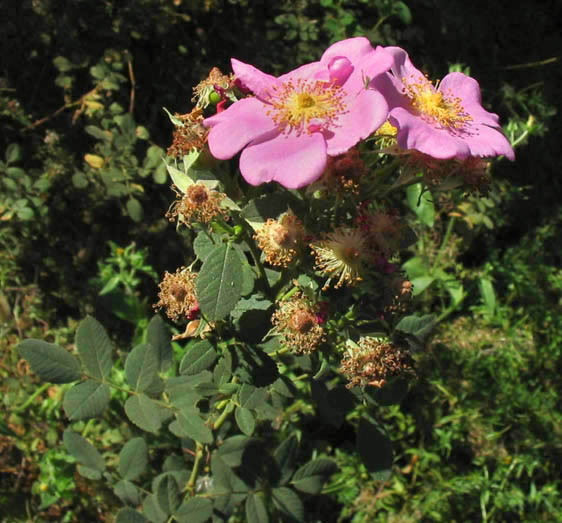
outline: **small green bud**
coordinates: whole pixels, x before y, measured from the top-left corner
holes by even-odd
[[[208,99],[211,104],[215,105],[219,102],[221,101],[221,95],[215,91],[214,91],[210,93]]]
[[[243,227],[240,225],[235,225],[234,227],[234,231],[235,237],[239,237],[242,233],[243,231]]]

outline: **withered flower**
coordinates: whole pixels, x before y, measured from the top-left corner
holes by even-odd
[[[181,318],[189,320],[193,320],[199,310],[199,306],[196,295],[195,284],[195,280],[197,275],[184,267],[180,267],[173,274],[166,271],[163,280],[159,285],[160,291],[158,295],[161,300],[153,306],[158,310],[164,308],[168,317],[175,321]]]
[[[289,210],[277,220],[272,219],[268,219],[263,226],[254,236],[257,242],[259,247],[264,253],[266,261],[272,265],[284,268],[288,266],[297,254],[302,245],[304,237],[304,228],[300,219]]]
[[[298,353],[309,353],[316,349],[319,344],[324,340],[324,330],[320,325],[321,318],[318,315],[319,308],[316,304],[311,304],[307,298],[303,297],[301,293],[297,293],[288,300],[278,303],[279,309],[272,315],[272,323],[274,327],[274,331],[282,337],[284,344],[293,350]]]
[[[408,351],[388,341],[370,337],[361,337],[357,344],[349,346],[345,355],[341,362],[340,370],[349,380],[347,389],[359,385],[363,387],[368,385],[380,388],[386,384],[388,378],[406,373],[413,374],[413,360]]]
[[[180,198],[174,202],[165,216],[171,221],[177,220],[189,227],[192,222],[208,223],[219,216],[225,220],[229,219],[227,209],[221,207],[221,201],[227,196],[223,193],[210,189],[202,183],[196,183],[189,186],[184,195],[176,192]]]

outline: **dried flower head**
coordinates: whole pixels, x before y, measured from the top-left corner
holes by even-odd
[[[234,75],[224,75],[218,67],[213,67],[209,73],[208,77],[193,88],[194,94],[192,101],[195,102],[198,109],[204,109],[212,103],[216,103],[211,98],[212,93],[217,93],[221,98],[224,96],[224,92],[232,87],[233,83]]]
[[[196,183],[191,185],[186,189],[186,193],[173,203],[166,216],[171,222],[177,219],[182,223],[189,227],[192,222],[208,223],[220,215],[224,220],[228,219],[228,211],[220,206],[226,194],[210,189],[202,183]],[[176,191],[179,197],[181,195]]]
[[[321,178],[315,183],[310,186],[309,192],[315,190],[320,187],[328,191],[347,192],[359,193],[359,179],[367,172],[366,167],[358,149],[354,148],[341,155],[333,157],[328,157],[327,166]]]
[[[316,259],[315,268],[328,278],[323,288],[324,291],[330,286],[331,280],[335,281],[334,287],[338,288],[344,285],[352,286],[361,281],[362,263],[367,253],[367,239],[360,229],[341,227],[330,233],[321,240],[310,245]]]
[[[167,156],[178,157],[182,157],[195,149],[199,150],[203,148],[207,141],[208,129],[202,125],[204,119],[202,115],[202,110],[196,107],[192,112],[182,115],[175,113],[175,118],[180,121],[183,125],[177,125],[173,134],[173,141],[167,152]]]
[[[159,285],[160,291],[158,295],[160,299],[158,303],[153,306],[158,310],[164,308],[168,317],[174,321],[183,318],[193,320],[199,309],[195,288],[195,280],[197,275],[186,268],[182,267],[177,269],[175,273],[172,274],[166,271],[163,280]]]
[[[347,387],[351,388],[358,385],[363,387],[368,385],[380,388],[386,384],[388,378],[405,373],[413,374],[413,361],[408,351],[401,348],[388,341],[376,338],[363,337],[353,346],[349,346],[345,355],[341,362],[340,370],[349,380]]]
[[[279,309],[272,315],[272,323],[274,327],[274,331],[283,337],[284,344],[293,350],[298,353],[311,353],[324,339],[324,329],[320,326],[319,307],[315,304],[311,304],[309,300],[303,297],[301,293],[297,293],[290,299],[279,303]]]
[[[470,157],[459,163],[459,172],[462,177],[465,184],[473,191],[485,195],[488,193],[490,184],[490,177],[488,173],[490,162],[482,158],[476,157]]]
[[[401,275],[397,275],[392,277],[385,287],[383,295],[385,304],[384,311],[386,313],[405,312],[407,303],[411,300],[413,291],[413,285],[411,281],[404,279]]]
[[[254,235],[259,247],[264,253],[266,261],[273,265],[281,267],[287,267],[295,257],[303,242],[304,236],[304,228],[301,220],[290,210],[281,216],[278,220],[268,219],[261,229]]]
[[[400,242],[404,226],[399,217],[391,213],[379,211],[375,213],[365,213],[360,215],[358,219],[361,229],[369,241],[370,246],[375,251],[387,257],[389,257],[400,248]]]

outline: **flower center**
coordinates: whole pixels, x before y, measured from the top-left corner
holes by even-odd
[[[299,79],[295,81],[290,80],[272,88],[271,92],[267,101],[270,105],[267,113],[280,128],[288,133],[294,131],[299,135],[305,132],[309,133],[336,125],[338,117],[347,112],[344,100],[346,93],[336,82],[331,83],[322,81],[308,81]]]
[[[428,80],[424,78],[420,78],[416,81],[411,82],[404,78],[402,80],[404,87],[403,92],[410,100],[411,106],[418,112],[440,126],[445,128],[454,129],[460,129],[464,126],[466,122],[472,121],[472,117],[466,113],[462,105],[462,101],[459,97],[455,97],[451,92],[443,93],[437,90],[438,82],[434,85]]]

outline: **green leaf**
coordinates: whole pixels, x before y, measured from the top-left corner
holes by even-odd
[[[156,348],[158,354],[159,370],[162,371],[166,371],[171,366],[172,360],[172,353],[170,332],[165,322],[159,315],[155,315],[150,321],[147,328],[147,342]]]
[[[176,415],[181,430],[190,438],[204,444],[213,444],[213,435],[211,430],[206,426],[197,409],[192,409],[186,408]]]
[[[166,164],[166,166],[168,173],[172,179],[173,184],[178,188],[178,190],[185,194],[188,187],[194,183],[194,182],[186,173],[182,172],[172,165]]]
[[[434,282],[436,278],[428,275],[429,276],[422,276],[415,278],[411,278],[410,281],[413,287],[412,296],[416,296],[420,294],[425,290]]]
[[[142,392],[146,391],[158,376],[158,354],[156,349],[149,343],[145,343],[137,346],[131,351],[127,357],[125,364],[125,373],[128,384],[137,392]]]
[[[89,181],[85,174],[81,172],[76,172],[72,177],[72,183],[76,189],[83,189],[87,187],[89,183]]]
[[[74,386],[65,393],[63,401],[63,408],[68,418],[72,421],[87,419],[100,416],[108,405],[111,397],[111,392],[108,385],[92,380],[88,380]]]
[[[111,133],[108,132],[96,126],[88,125],[83,128],[88,134],[99,140],[106,142],[110,142],[112,137]]]
[[[244,435],[235,435],[225,440],[219,448],[217,452],[224,462],[224,463],[230,467],[236,467],[241,465],[243,454],[247,446],[254,442],[255,440]]]
[[[112,365],[112,344],[103,326],[91,316],[87,316],[79,325],[76,334],[76,344],[82,361],[89,373],[94,377],[99,379],[103,379],[109,375]]]
[[[261,404],[265,402],[267,398],[267,393],[266,389],[262,388],[258,388],[251,385],[245,383],[241,386],[239,394],[239,401],[241,406],[250,409],[254,409],[258,408]]]
[[[105,469],[105,463],[103,458],[96,448],[83,437],[69,429],[66,429],[63,434],[63,443],[68,451],[78,462],[87,467],[102,473]]]
[[[18,144],[12,143],[7,146],[5,153],[5,159],[7,164],[15,163],[21,159],[21,149]]]
[[[304,508],[302,502],[296,492],[286,487],[272,488],[272,497],[274,504],[281,512],[299,522],[304,521]]]
[[[337,466],[333,460],[320,458],[310,461],[298,469],[293,477],[291,482],[295,488],[303,492],[311,494],[319,494],[324,484],[333,473],[337,471]]]
[[[195,375],[208,368],[215,362],[218,357],[218,355],[213,346],[208,340],[203,340],[190,345],[189,349],[182,359],[180,365],[180,374]]]
[[[216,452],[213,452],[211,459],[211,470],[214,483],[211,492],[215,499],[214,507],[217,512],[230,513],[238,503],[245,499],[248,494],[249,487],[228,467]]]
[[[146,523],[148,520],[144,515],[129,507],[124,508],[120,509],[116,516],[115,523]]]
[[[264,195],[250,201],[242,210],[241,215],[255,230],[259,230],[268,219],[276,219],[282,214],[288,211],[289,207],[295,204],[295,199],[289,192],[277,192],[272,194]]]
[[[232,246],[222,243],[214,248],[209,254],[203,264],[196,280],[196,286],[200,309],[209,321],[217,321],[222,319],[230,313],[241,296],[241,290],[243,281],[242,262],[239,255]]]
[[[291,477],[294,471],[299,448],[297,436],[291,435],[280,444],[274,453],[274,458],[279,467],[281,475],[279,482],[281,485],[287,482]]]
[[[161,428],[161,421],[158,407],[155,402],[143,394],[140,394],[129,397],[125,403],[125,412],[130,420],[141,429],[146,431],[156,433]]]
[[[169,514],[175,511],[180,504],[180,494],[179,487],[174,475],[171,473],[165,473],[156,478],[154,492],[159,506],[164,513]]]
[[[148,464],[148,448],[145,440],[141,437],[136,437],[127,442],[120,451],[119,456],[119,473],[125,480],[135,480],[144,472]]]
[[[132,220],[137,223],[141,222],[143,218],[143,209],[141,204],[136,198],[130,197],[126,204],[127,213]]]
[[[426,337],[434,327],[435,323],[434,324],[435,317],[432,313],[428,315],[420,316],[413,315],[402,318],[400,322],[396,325],[395,329],[404,333],[413,335],[421,339]]]
[[[255,493],[251,493],[246,499],[245,505],[245,509],[246,519],[247,523],[268,523],[270,521],[266,506],[262,498],[259,494]]]
[[[237,407],[235,411],[235,419],[238,426],[242,432],[248,436],[251,436],[254,431],[255,427],[255,419],[253,415],[250,410],[244,407]]]
[[[409,186],[406,190],[408,204],[410,208],[417,216],[423,224],[429,227],[433,227],[435,218],[435,209],[432,196],[430,192],[426,191],[422,193],[423,187],[421,183],[417,183]]]
[[[376,424],[367,418],[363,418],[360,423],[357,434],[356,445],[358,453],[367,469],[373,475],[376,480],[386,481],[391,478],[393,459],[392,443],[389,438],[380,430]]]
[[[35,339],[26,339],[17,346],[19,353],[29,364],[32,370],[38,375],[41,380],[57,384],[68,383],[76,381],[80,378],[80,365],[77,359],[62,347],[39,340]]]
[[[405,25],[409,25],[412,21],[412,15],[410,10],[406,4],[401,1],[392,3],[392,8],[393,14],[397,15],[400,19]]]
[[[479,287],[482,299],[486,308],[486,311],[489,316],[493,316],[495,312],[496,308],[496,296],[493,285],[490,279],[482,277],[479,281]]]
[[[193,248],[196,255],[203,263],[208,256],[218,244],[222,243],[221,235],[201,230],[198,234],[193,243]]]
[[[73,66],[71,62],[65,57],[61,56],[58,56],[53,59],[53,63],[57,70],[61,72],[67,72],[71,70]]]
[[[234,367],[234,373],[242,383],[250,384],[259,387],[264,387],[273,383],[279,376],[279,371],[276,362],[267,354],[257,346],[245,345],[237,345],[235,349],[235,355],[238,359],[237,363]]]
[[[121,500],[124,503],[136,506],[140,504],[140,491],[134,484],[127,480],[122,480],[115,484],[113,491]]]
[[[211,500],[207,498],[194,497],[182,504],[174,514],[174,518],[180,523],[205,523],[210,519],[213,511],[213,504]]]
[[[152,494],[145,497],[143,501],[143,512],[149,520],[153,523],[164,523],[168,519],[168,515],[162,511],[158,503],[154,494]]]

